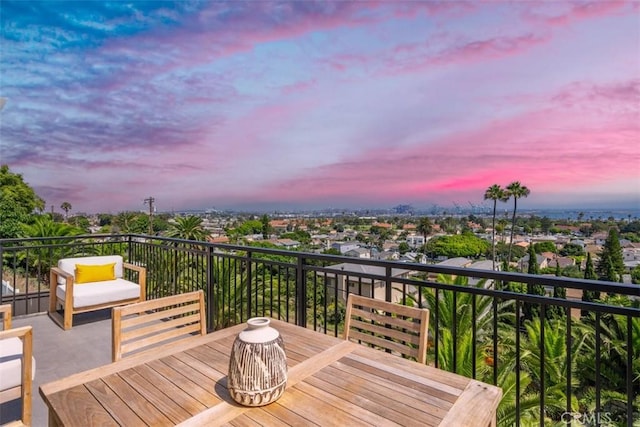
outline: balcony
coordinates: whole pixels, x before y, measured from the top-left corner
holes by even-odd
[[[110,324],[108,311],[78,316],[71,331],[64,332],[45,315],[30,316],[48,310],[48,270],[62,257],[104,254],[121,254],[130,262],[147,267],[147,299],[200,289],[206,291],[208,330],[215,330],[246,321],[249,317],[266,315],[336,336],[341,335],[344,301],[350,292],[406,304],[417,304],[431,308],[428,364],[503,387],[504,397],[498,412],[499,425],[523,425],[568,422],[572,416],[584,424],[634,425],[640,418],[640,286],[614,283],[428,265],[378,261],[241,246],[223,245],[136,235],[97,235],[68,238],[0,240],[2,278],[15,290],[2,296],[2,303],[13,304],[16,325],[33,325],[37,363],[36,385],[110,362]],[[600,291],[611,296],[598,302],[537,296],[504,290],[534,285],[566,288],[569,295],[579,295],[584,291]],[[44,406],[37,392],[34,396],[34,425],[47,422]]]

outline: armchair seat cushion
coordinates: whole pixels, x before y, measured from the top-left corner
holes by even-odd
[[[79,308],[108,303],[122,300],[135,299],[140,297],[140,285],[120,278],[114,280],[86,283],[73,286],[73,308]],[[56,295],[60,300],[65,300],[66,285],[58,285],[56,291]]]
[[[12,337],[0,340],[0,391],[7,390],[21,385],[22,375],[22,359],[23,347],[22,340],[17,337]],[[35,358],[32,356],[32,379],[35,378],[36,365]]]

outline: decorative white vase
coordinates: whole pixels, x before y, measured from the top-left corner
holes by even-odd
[[[278,331],[270,326],[270,319],[265,317],[257,317],[248,319],[246,329],[237,336],[234,342],[231,353],[228,376],[228,389],[231,396],[238,403],[247,406],[261,406],[266,405],[278,399],[285,390],[287,378],[287,364],[283,340]]]

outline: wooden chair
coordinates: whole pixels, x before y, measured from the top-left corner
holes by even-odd
[[[11,305],[0,305],[0,311],[3,315],[3,329],[0,334],[0,403],[8,402],[18,398],[22,399],[22,409],[21,420],[8,424],[12,426],[16,425],[31,425],[32,415],[32,385],[34,369],[33,356],[33,340],[32,327],[28,326],[11,329],[11,318],[12,314]]]
[[[349,293],[347,304],[344,334],[346,340],[351,339],[368,345],[372,347],[379,348],[408,357],[414,358],[420,363],[426,363],[426,356],[428,332],[429,310],[406,306],[365,297]]]
[[[204,292],[201,290],[187,293],[112,308],[112,358],[114,362],[131,353],[143,350],[164,343],[173,342],[197,335],[206,335]]]

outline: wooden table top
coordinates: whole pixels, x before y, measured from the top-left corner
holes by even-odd
[[[226,388],[226,378],[233,339],[247,326],[240,325],[191,339],[178,345],[172,344],[40,386],[40,394],[48,406],[50,425],[74,426],[147,425],[155,426],[174,425],[192,426],[211,425],[251,426],[308,425],[417,425],[484,426],[492,425],[502,393],[500,388],[404,359],[390,354],[272,319],[272,326],[279,330],[284,340],[288,366],[287,389],[282,397],[270,405],[254,408],[240,406],[231,399]]]

